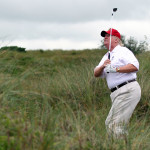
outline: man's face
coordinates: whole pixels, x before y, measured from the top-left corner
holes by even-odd
[[[110,34],[105,34],[104,40],[104,44],[107,49],[109,49],[110,38]],[[111,46],[114,42],[114,38],[113,37],[115,36],[111,36]]]

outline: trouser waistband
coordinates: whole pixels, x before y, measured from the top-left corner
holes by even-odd
[[[110,89],[111,91],[112,92],[113,92],[123,86],[129,83],[136,81],[136,79],[133,79],[122,83],[115,87]]]

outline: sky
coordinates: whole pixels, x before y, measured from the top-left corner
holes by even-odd
[[[150,0],[0,0],[0,47],[7,46],[17,46],[26,48],[27,50],[44,49],[42,50],[52,49],[74,50],[89,49],[98,48],[101,44],[102,36],[101,38],[100,34],[102,30],[107,30],[112,27],[116,29],[123,35],[127,38],[131,36],[140,41],[145,40],[145,35],[150,42]],[[115,12],[113,18],[111,16],[113,8],[118,8],[117,12]]]

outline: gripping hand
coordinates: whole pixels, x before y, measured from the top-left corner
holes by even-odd
[[[114,67],[110,64],[109,64],[105,67],[105,71],[108,73],[116,73],[117,71],[116,72],[116,67]]]

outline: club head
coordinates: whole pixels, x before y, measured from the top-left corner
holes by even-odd
[[[113,12],[116,12],[117,10],[117,8],[113,8]]]

